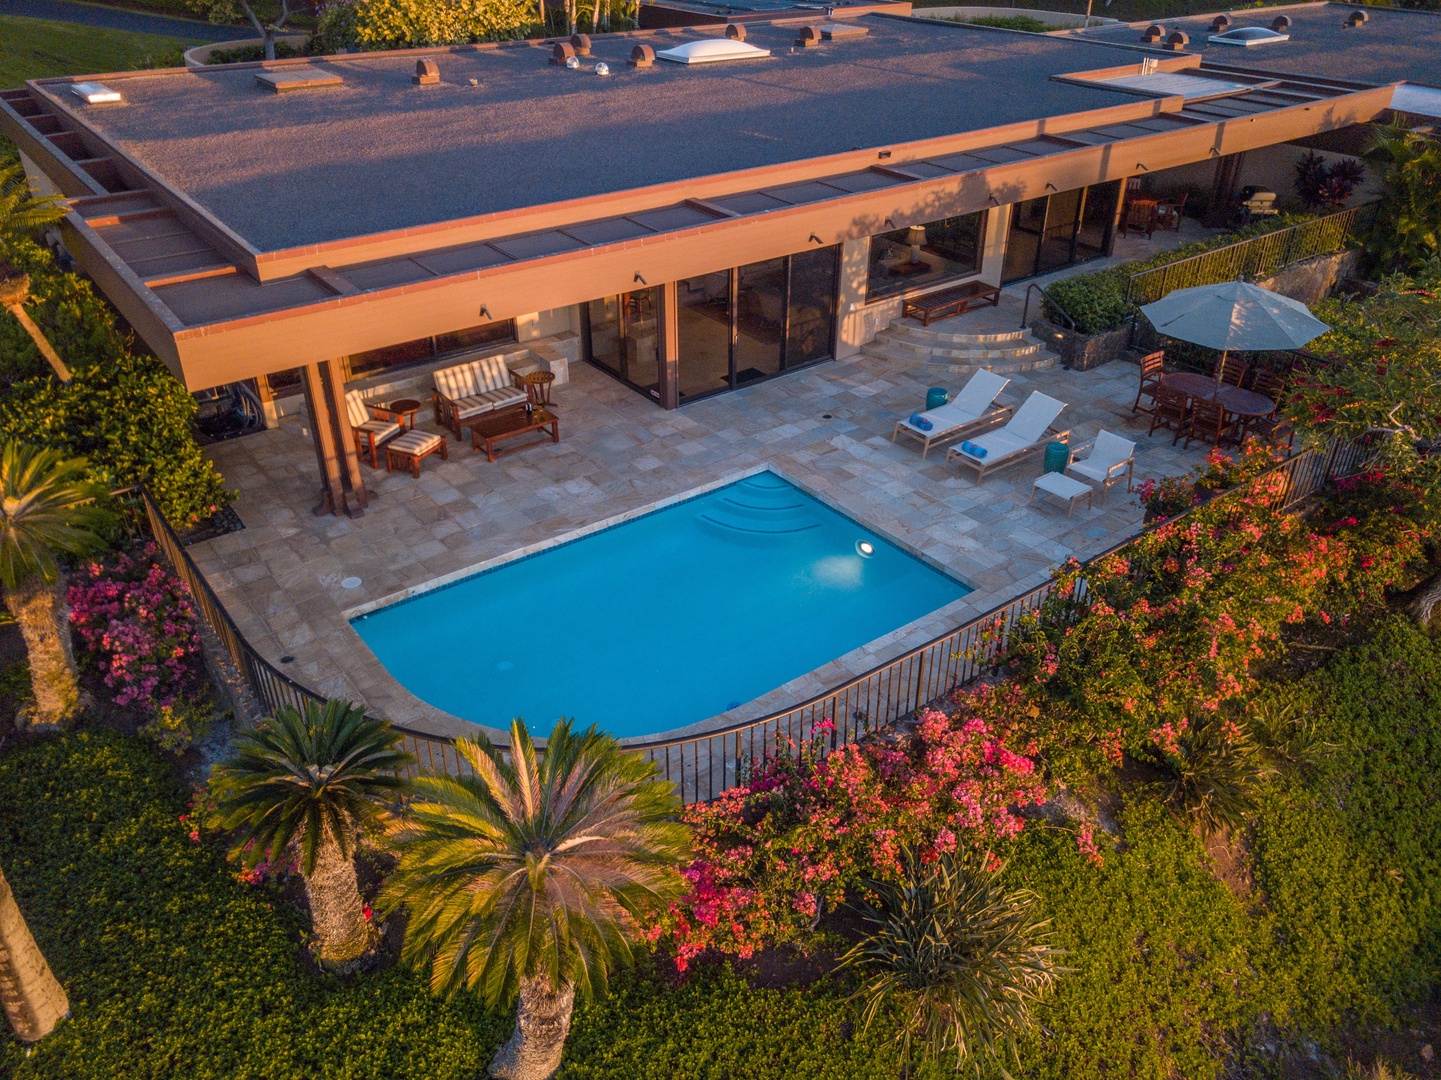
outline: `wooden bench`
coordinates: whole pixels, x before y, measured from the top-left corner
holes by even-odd
[[[977,280],[954,287],[904,299],[902,317],[918,317],[926,327],[932,320],[965,313],[973,307],[988,303],[992,306],[998,306],[1001,294],[998,287]]]

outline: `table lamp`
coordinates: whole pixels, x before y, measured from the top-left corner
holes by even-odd
[[[911,225],[907,231],[907,241],[911,247],[911,264],[917,264],[921,263],[921,247],[928,241],[924,225]]]

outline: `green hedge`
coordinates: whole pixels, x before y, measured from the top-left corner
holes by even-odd
[[[1129,317],[1134,307],[1125,299],[1129,277],[1134,274],[1310,220],[1313,215],[1277,215],[1212,238],[1195,241],[1145,259],[1128,262],[1100,270],[1067,277],[1046,287],[1045,293],[1053,303],[1070,317],[1082,333],[1099,333],[1120,328]]]
[[[19,323],[7,315],[0,317],[0,440],[21,440],[89,458],[91,478],[112,489],[144,482],[156,496],[169,519],[183,528],[204,519],[230,499],[219,474],[200,451],[191,427],[197,406],[183,385],[152,355],[134,352],[114,313],[84,278],[59,270],[48,250],[24,240],[9,246],[10,261],[31,275],[31,297],[26,307],[74,375],[67,385],[57,379]]]

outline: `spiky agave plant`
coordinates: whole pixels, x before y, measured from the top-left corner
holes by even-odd
[[[900,885],[876,883],[877,904],[857,904],[868,927],[867,936],[842,956],[842,964],[863,976],[864,1019],[868,1029],[882,1012],[889,1011],[899,1020],[897,1035],[909,1066],[918,1047],[923,1059],[938,1059],[954,1053],[958,1071],[969,1061],[979,1077],[983,1064],[992,1064],[1005,1073],[1005,1060],[1019,1061],[1018,1041],[1036,1027],[1035,1008],[1066,970],[1058,964],[1063,952],[1052,943],[1049,921],[1035,917],[1035,893],[1004,888],[999,868],[988,868],[977,853],[945,854],[927,866],[908,851],[903,858],[905,877]]]
[[[1164,799],[1174,811],[1189,818],[1203,836],[1241,828],[1256,810],[1256,793],[1263,781],[1274,771],[1265,761],[1254,738],[1233,722],[1218,714],[1190,722],[1176,740],[1175,751],[1163,754],[1163,761],[1169,775],[1165,782]]]

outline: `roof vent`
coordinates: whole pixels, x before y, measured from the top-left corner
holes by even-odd
[[[591,40],[589,36],[585,34],[577,33],[570,37],[569,42],[574,49],[577,56],[589,56],[591,53]]]
[[[770,57],[770,50],[756,47],[741,41],[712,38],[688,42],[657,53],[655,58],[683,64],[701,64],[746,59]]]
[[[437,63],[432,59],[418,59],[416,63],[416,70],[412,78],[413,83],[419,85],[433,85],[439,83],[439,72]]]
[[[821,40],[821,34],[819,29],[814,26],[805,26],[800,31],[798,36],[795,41],[796,47],[814,47],[819,45]]]
[[[861,37],[868,34],[868,28],[850,23],[827,23],[820,27],[823,39],[828,40],[838,40]]]
[[[1146,28],[1142,35],[1141,40],[1149,44],[1153,44],[1164,39],[1166,31],[1163,25],[1157,23],[1153,23]]]
[[[1167,36],[1164,43],[1164,47],[1171,51],[1180,51],[1186,48],[1189,43],[1189,37],[1185,32],[1178,30]]]
[[[1362,11],[1356,11],[1349,15],[1344,24],[1346,28],[1357,28],[1365,24],[1368,20],[1368,16],[1366,12]]]
[[[122,100],[120,93],[112,90],[104,84],[96,82],[83,82],[71,85],[71,92],[87,104],[118,103]]]
[[[726,37],[733,40],[744,41],[746,38],[746,30],[743,24],[728,24],[726,28]]]
[[[569,66],[568,61],[576,59],[575,47],[568,43],[556,43],[553,48],[549,63],[556,66]]]
[[[1292,24],[1292,20],[1287,16],[1281,15],[1272,20],[1271,28],[1278,32],[1285,32]]]
[[[1211,21],[1209,29],[1213,32],[1219,32],[1224,30],[1231,25],[1232,21],[1229,16],[1223,14],[1219,14]]]
[[[653,66],[655,58],[655,52],[652,46],[646,45],[635,45],[632,50],[630,57],[627,62],[628,66],[639,68],[648,68]]]
[[[278,94],[325,87],[341,86],[343,81],[339,75],[306,65],[302,66],[256,72],[255,79],[257,84]]]

